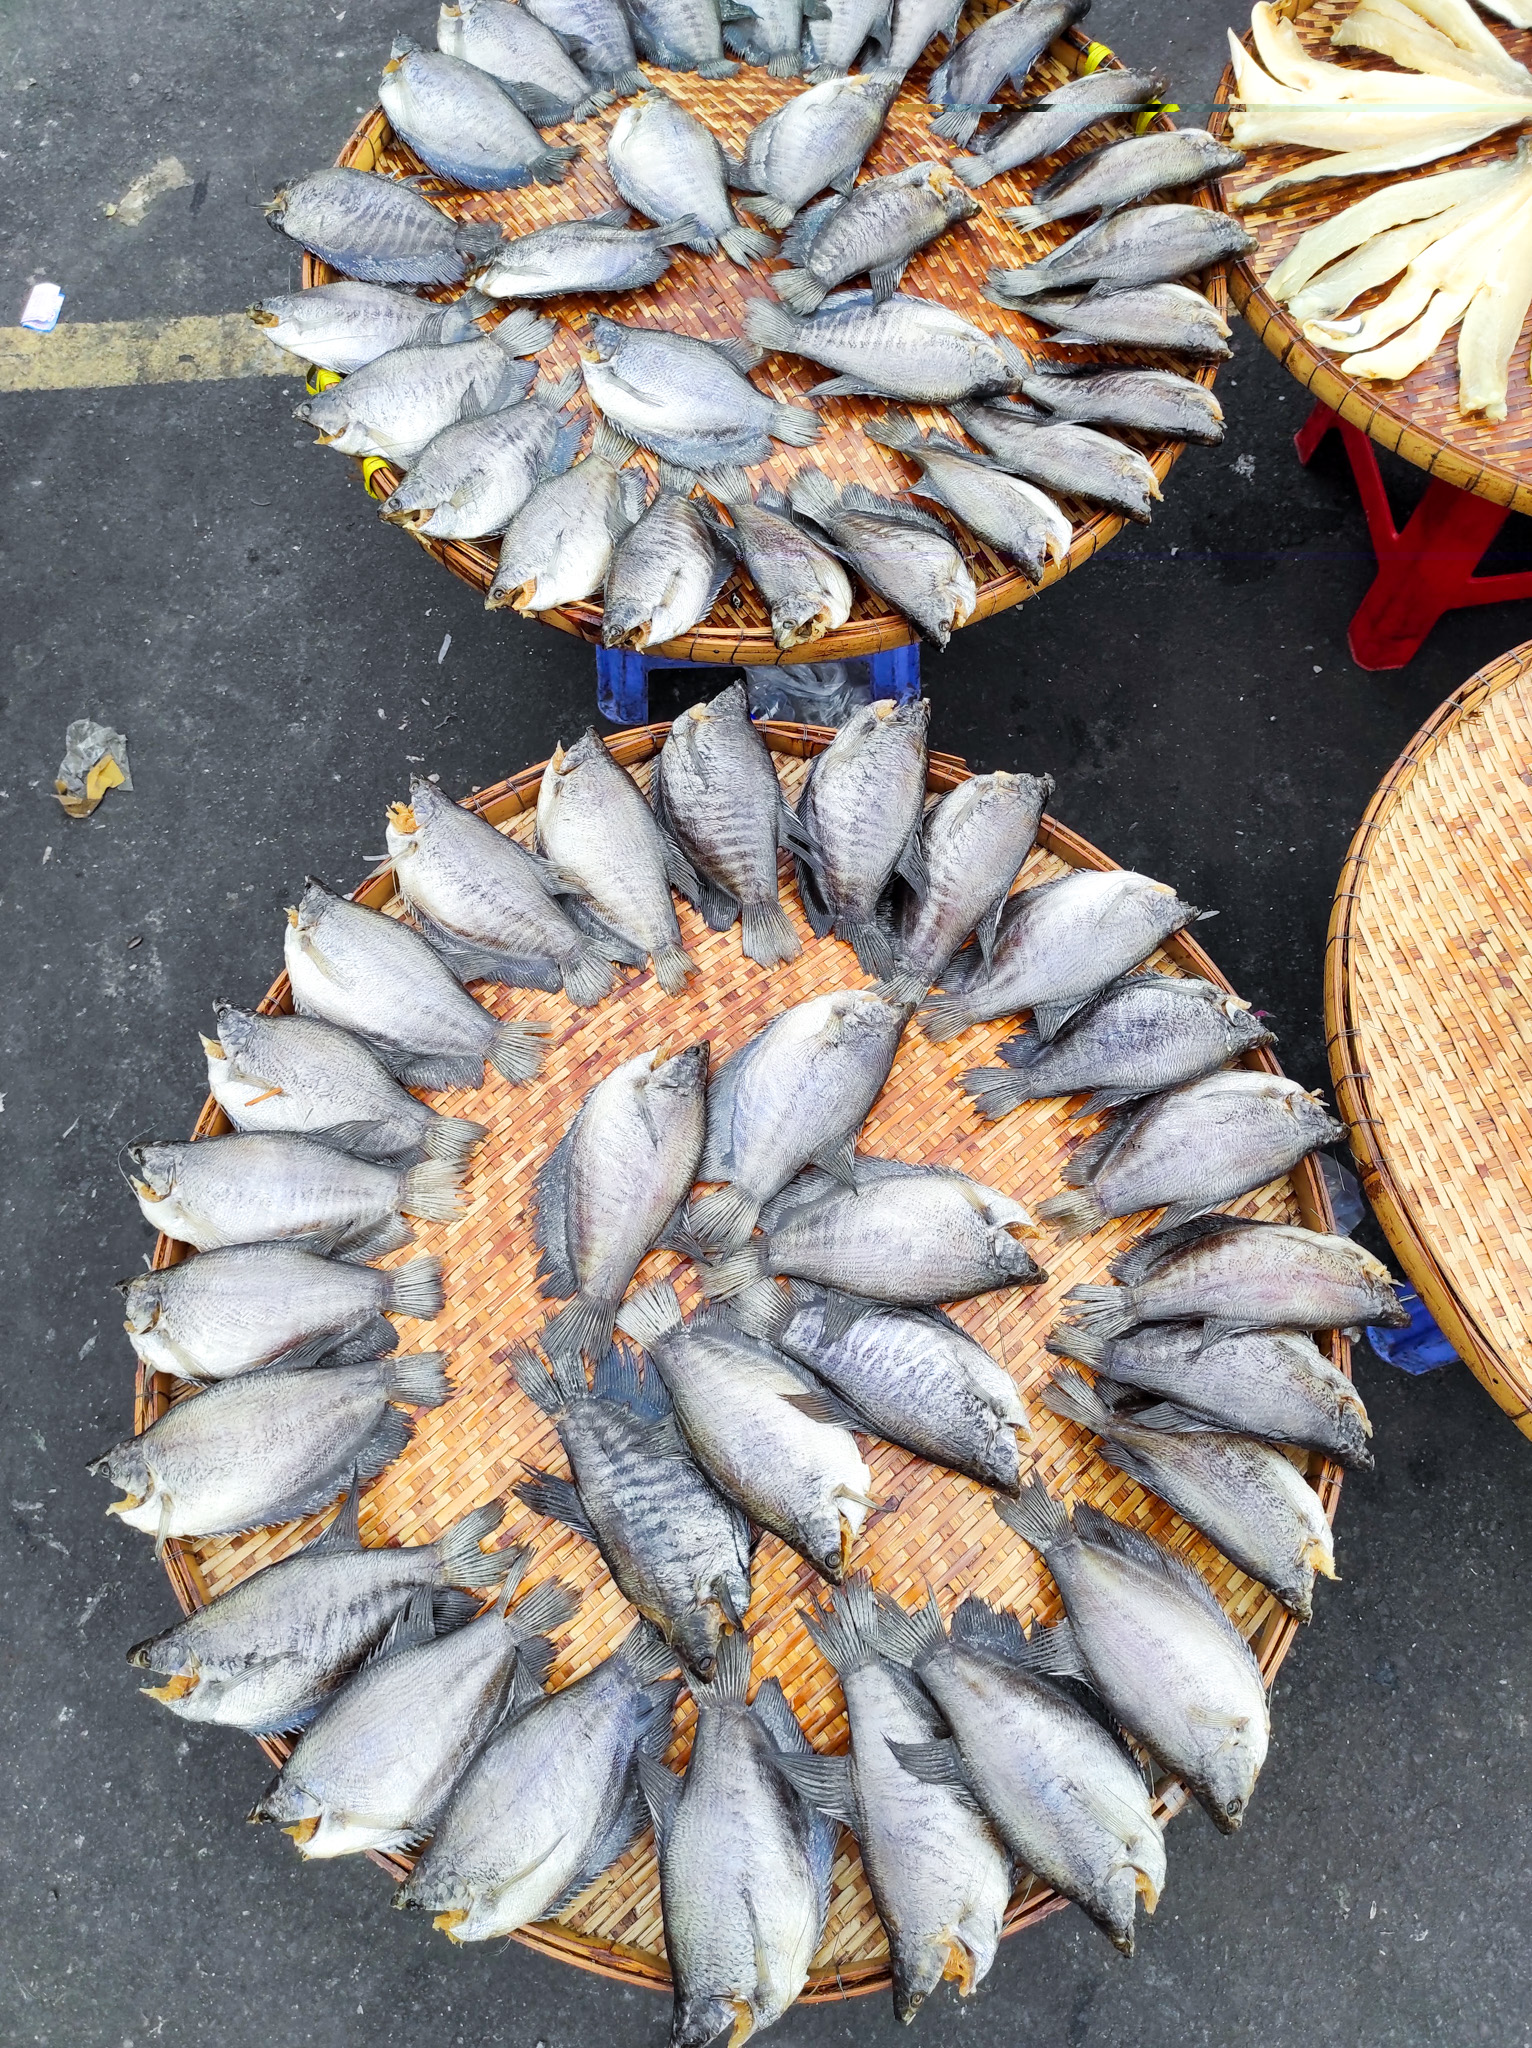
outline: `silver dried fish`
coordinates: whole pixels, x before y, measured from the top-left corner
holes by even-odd
[[[1256,237],[1225,213],[1203,206],[1168,203],[1132,208],[1078,232],[1049,254],[1019,269],[992,269],[986,282],[1007,300],[1024,303],[1037,295],[1091,285],[1106,294],[1173,281],[1253,250]]]
[[[1038,362],[1021,384],[1022,395],[1057,420],[1072,423],[1126,427],[1152,435],[1210,444],[1223,440],[1223,412],[1211,389],[1170,371],[1085,366]]]
[[[730,168],[730,184],[750,195],[742,203],[774,228],[784,228],[807,202],[827,187],[848,193],[864,160],[881,131],[899,84],[897,77],[876,73],[854,77],[833,76],[791,99],[763,119],[749,134],[741,163]]]
[[[769,609],[775,645],[785,650],[813,641],[846,622],[854,602],[851,583],[835,554],[793,517],[790,499],[768,485],[752,498],[749,481],[741,469],[730,467],[706,472],[700,479],[703,489],[729,512],[735,545],[756,588]]]
[[[1244,164],[1244,152],[1225,145],[1203,129],[1158,130],[1112,142],[1070,160],[1038,186],[1031,206],[1002,209],[1001,217],[1014,227],[1029,228],[1095,211],[1103,219],[1156,192],[1200,184]]]
[[[522,612],[538,612],[587,598],[599,589],[609,569],[615,544],[642,513],[647,481],[641,470],[625,468],[636,447],[605,420],[598,420],[590,449],[569,471],[540,483],[502,538],[496,574],[485,601],[487,610],[510,606]]]
[[[737,264],[772,253],[771,237],[741,225],[727,192],[734,163],[707,127],[658,88],[650,87],[618,116],[607,141],[607,164],[620,196],[654,222],[667,222],[689,214],[698,224],[686,245],[708,255],[720,248]]]
[[[475,281],[479,290],[496,298],[534,299],[576,292],[626,292],[658,281],[670,266],[675,245],[685,242],[696,230],[695,218],[689,215],[648,228],[634,228],[626,206],[584,218],[557,222],[505,240]]]
[[[472,539],[501,534],[524,505],[539,482],[568,468],[585,432],[585,415],[569,417],[562,410],[580,388],[578,373],[572,371],[556,383],[544,386],[520,405],[446,426],[430,441],[382,507],[381,518],[417,534],[438,539]]]
[[[529,13],[555,32],[588,79],[620,96],[645,92],[648,82],[637,64],[631,26],[619,0],[523,0]]]
[[[1020,352],[1006,336],[990,336],[947,307],[900,292],[881,301],[870,291],[839,292],[824,300],[813,316],[803,320],[775,301],[757,299],[747,303],[745,325],[750,338],[763,349],[799,354],[842,373],[809,392],[812,399],[867,394],[932,404],[946,404],[1016,390],[1027,366]]]
[[[798,216],[777,253],[800,267],[772,274],[771,284],[778,297],[796,313],[813,313],[831,290],[858,275],[868,274],[873,300],[882,301],[897,291],[907,264],[916,251],[979,211],[979,206],[955,181],[946,165],[920,164],[857,186],[846,196],[827,199]]]
[[[448,344],[477,337],[474,320],[490,309],[489,301],[473,290],[442,306],[397,289],[348,279],[258,301],[248,309],[251,321],[272,343],[317,366],[346,376],[396,348],[435,341]]]
[[[1230,357],[1228,324],[1203,294],[1183,285],[1164,284],[1106,293],[1055,293],[1019,302],[1004,291],[995,289],[995,272],[982,295],[991,302],[1015,311],[1022,302],[1028,317],[1055,331],[1048,338],[1059,346],[1091,346],[1100,344],[1172,350],[1217,361]]]
[[[972,136],[982,114],[992,111],[995,94],[1008,80],[1019,88],[1041,54],[1089,10],[1090,0],[1020,0],[981,21],[956,47],[932,76],[926,91],[929,102],[942,110],[931,122],[932,134],[964,143]]]
[[[1157,474],[1144,455],[1124,442],[1084,426],[1054,421],[1047,416],[998,401],[990,405],[954,407],[955,417],[1003,469],[1053,491],[1103,504],[1140,523],[1149,522],[1152,504],[1160,501],[1162,495]]]
[[[438,17],[437,44],[441,53],[476,67],[495,79],[530,121],[541,127],[585,119],[609,105],[614,93],[594,85],[571,58],[562,40],[525,7],[510,4],[510,0],[444,0]]]
[[[603,587],[602,638],[605,646],[641,649],[659,646],[684,634],[709,615],[733,567],[733,553],[724,543],[721,530],[693,496],[695,473],[662,460],[655,499],[617,542]],[[670,863],[676,886],[691,898],[696,884],[684,858]]]
[[[1039,583],[1050,562],[1066,560],[1072,539],[1071,522],[1054,500],[1012,471],[1020,466],[990,458],[943,434],[923,435],[911,415],[891,413],[865,427],[868,439],[894,448],[920,466],[922,479],[911,491],[948,507],[972,533],[1016,562],[1031,582]]]
[[[939,520],[852,482],[838,491],[820,470],[808,465],[795,477],[791,491],[792,508],[823,530],[870,588],[887,599],[939,647],[946,647],[952,631],[968,621],[977,603],[977,593],[960,549]]]
[[[662,329],[628,327],[598,315],[589,322],[581,366],[592,401],[621,432],[678,467],[695,469],[734,464],[749,466],[770,458],[773,439],[794,447],[808,446],[820,436],[819,420],[807,408],[776,402],[751,383],[744,371],[759,362],[761,352],[742,340],[711,342]]]
[[[991,178],[1052,155],[1085,130],[1104,119],[1123,114],[1134,114],[1166,94],[1167,82],[1157,75],[1106,68],[1072,78],[1045,94],[1028,102],[972,141],[972,153],[957,156],[951,168],[970,187],[979,187]]]
[[[567,175],[570,162],[582,153],[578,145],[549,145],[505,89],[485,69],[437,51],[426,51],[402,35],[396,39],[379,83],[379,100],[393,130],[431,169],[473,190],[501,190],[534,183],[557,183]]]
[[[501,239],[495,223],[457,221],[423,197],[413,186],[377,174],[345,168],[327,168],[282,187],[264,209],[268,223],[350,278],[377,284],[452,285],[463,280],[469,259],[484,255]]]

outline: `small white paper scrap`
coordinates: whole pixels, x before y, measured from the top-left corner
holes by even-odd
[[[50,333],[57,324],[65,298],[64,290],[56,283],[42,282],[35,285],[29,293],[20,318],[20,326],[39,333]]]

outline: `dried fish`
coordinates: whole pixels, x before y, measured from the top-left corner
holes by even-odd
[[[1049,563],[1067,558],[1072,536],[1070,520],[1053,500],[1011,471],[1018,466],[986,457],[944,434],[923,435],[911,415],[891,412],[865,428],[868,439],[895,448],[922,468],[922,480],[911,490],[946,506],[979,538],[1014,560],[1033,584],[1040,581]]]
[[[418,534],[438,539],[473,539],[502,533],[542,479],[568,469],[587,425],[583,414],[571,418],[561,411],[579,389],[579,375],[574,371],[510,409],[455,423],[438,432],[382,506],[382,519]]]
[[[812,314],[832,289],[857,275],[868,274],[873,300],[881,302],[895,292],[912,255],[951,227],[976,215],[980,207],[954,180],[946,165],[920,164],[858,185],[846,196],[827,199],[798,216],[778,253],[800,267],[772,274],[771,284],[778,297],[798,314]]]
[[[1026,304],[1036,296],[1086,285],[1105,295],[1175,280],[1252,251],[1256,238],[1228,215],[1202,206],[1167,203],[1127,209],[1080,231],[1039,260],[1017,269],[992,269],[986,284],[1005,300]]]
[[[509,4],[509,0],[444,0],[438,19],[436,44],[443,54],[476,67],[495,79],[530,121],[541,127],[585,119],[609,105],[614,93],[594,86],[571,58],[562,40],[525,7]]]
[[[686,245],[709,255],[720,248],[739,265],[773,252],[771,237],[741,225],[727,192],[733,163],[709,129],[658,88],[650,87],[618,116],[607,141],[607,164],[620,196],[654,222],[672,222],[688,214],[697,224]]]
[[[578,145],[549,145],[502,85],[484,69],[441,52],[423,50],[406,37],[397,37],[379,83],[379,100],[394,132],[433,170],[474,190],[499,191],[532,183],[557,183],[567,175],[570,162],[582,153]]]
[[[475,320],[491,309],[488,300],[471,290],[442,306],[380,284],[344,280],[258,301],[249,308],[249,318],[268,340],[309,363],[345,376],[398,347],[435,341],[446,344],[476,338]]]
[[[451,285],[462,282],[470,259],[487,253],[501,238],[495,223],[458,221],[426,200],[414,186],[372,173],[345,168],[326,168],[280,188],[264,210],[268,223],[350,278],[377,284]]]
[[[729,168],[730,183],[749,196],[742,203],[774,228],[783,229],[814,196],[828,187],[848,193],[864,160],[879,135],[899,85],[899,78],[879,72],[856,77],[830,76],[766,116],[748,135],[741,164]]]
[[[697,223],[691,214],[648,228],[633,228],[633,216],[625,206],[584,218],[557,222],[505,240],[475,281],[479,290],[496,298],[535,299],[572,293],[625,292],[659,281],[673,260],[673,248],[695,234]]]
[[[710,342],[663,329],[628,327],[599,315],[591,318],[581,366],[592,401],[620,431],[676,466],[697,469],[729,464],[752,465],[770,458],[773,439],[795,447],[808,446],[820,436],[819,420],[807,408],[774,401],[750,382],[744,370],[760,361],[760,350],[740,340]]]
[[[835,554],[793,517],[790,499],[768,485],[752,498],[749,480],[741,469],[729,467],[707,472],[700,479],[703,489],[729,512],[735,544],[753,583],[769,608],[775,645],[785,650],[810,642],[847,622],[854,601],[851,583]]]
[[[629,529],[643,510],[646,480],[640,470],[623,468],[636,449],[606,421],[598,421],[590,450],[571,469],[539,484],[503,536],[496,574],[485,602],[487,610],[510,606],[525,612],[539,612],[589,597],[599,589],[609,569],[616,540]]]
[[[1090,0],[1020,0],[981,21],[956,47],[932,76],[926,91],[929,102],[942,110],[931,122],[932,134],[964,143],[972,136],[982,115],[993,110],[994,95],[1008,80],[1020,89],[1037,58],[1089,10]]]
[[[1054,293],[1025,299],[1026,316],[1055,331],[1048,337],[1055,345],[1074,346],[1103,344],[1168,350],[1218,360],[1230,357],[1228,324],[1203,294],[1183,285],[1165,284],[1103,294]],[[1016,311],[1016,301],[993,286],[993,279],[982,295],[997,305]]]
[[[1027,366],[1016,345],[1004,336],[990,336],[945,306],[900,292],[880,301],[871,290],[835,293],[810,318],[799,318],[777,302],[755,299],[746,304],[746,333],[763,349],[799,354],[842,373],[809,392],[813,399],[852,395],[871,395],[939,405],[1016,390]]]
[[[959,548],[938,520],[852,482],[838,491],[823,473],[811,465],[800,470],[791,487],[792,508],[823,530],[868,586],[887,599],[939,647],[946,647],[952,631],[969,620],[977,603],[977,591]]]
[[[645,92],[649,84],[637,63],[631,27],[620,0],[523,0],[529,13],[555,32],[588,79],[620,96]]]
[[[1202,129],[1157,130],[1103,145],[1071,160],[1039,185],[1030,206],[1002,209],[1000,216],[1016,228],[1031,228],[1093,212],[1103,219],[1154,193],[1200,184],[1244,165],[1244,152],[1227,146]]]
[[[1056,420],[1075,424],[1127,427],[1155,436],[1212,444],[1223,440],[1223,412],[1209,387],[1167,370],[1088,367],[1038,361],[1021,385],[1022,395]],[[1007,402],[996,399],[988,407],[1004,419]]]
[[[1052,155],[1084,131],[1104,119],[1123,114],[1134,114],[1166,95],[1167,81],[1158,75],[1105,68],[1073,78],[1020,108],[972,141],[972,153],[960,155],[953,161],[953,172],[970,187],[978,187],[994,177]]]
[[[719,529],[692,495],[696,480],[694,471],[662,461],[656,498],[616,543],[603,588],[602,643],[638,649],[660,646],[690,630],[710,613],[733,567],[733,556]],[[696,885],[684,856],[670,862],[677,887],[691,899]]]
[[[1162,499],[1158,477],[1145,456],[1127,444],[1084,426],[1063,422],[997,400],[988,405],[955,407],[954,413],[964,427],[1006,471],[1054,491],[1100,503],[1142,524],[1150,521],[1152,504]],[[1058,515],[1067,535],[1068,521]]]

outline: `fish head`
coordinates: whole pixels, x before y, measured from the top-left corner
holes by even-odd
[[[605,363],[614,360],[629,331],[619,323],[599,314],[593,314],[586,322],[583,330],[584,344],[579,346],[579,353],[583,361]]]
[[[1013,1224],[993,1226],[990,1234],[989,1249],[997,1269],[1014,1284],[1036,1284],[1047,1278],[1047,1274],[1028,1252],[1018,1233],[1022,1226]]]
[[[286,312],[273,309],[279,303],[274,301],[259,301],[247,308],[247,316],[257,328],[270,331],[282,327]]]
[[[346,386],[343,382],[302,400],[294,409],[293,417],[303,423],[313,426],[323,439],[337,436],[343,433],[350,420],[349,406],[343,395]]]
[[[683,1096],[700,1094],[705,1089],[710,1059],[710,1042],[700,1041],[664,1060],[658,1050],[652,1054],[650,1072],[642,1078],[646,1093],[670,1093]]]
[[[124,1297],[125,1315],[124,1328],[131,1335],[143,1335],[153,1329],[159,1320],[163,1308],[162,1291],[163,1273],[149,1270],[114,1283]]]
[[[297,906],[288,906],[286,913],[291,930],[297,934],[300,941],[313,939],[330,907],[340,900],[321,880],[311,876],[306,879],[305,886]]]
[[[288,211],[289,197],[289,187],[280,185],[275,192],[272,200],[263,204],[263,211],[269,225],[278,231],[283,231]]]
[[[140,1507],[154,1490],[154,1482],[149,1469],[142,1438],[127,1438],[90,1463],[86,1469],[91,1476],[104,1476],[123,1491],[124,1498],[109,1505],[106,1513],[128,1513]]]
[[[251,1051],[262,1030],[264,1020],[253,1013],[247,1012],[227,1003],[214,1005],[218,1023],[217,1039],[202,1038],[202,1042],[210,1061],[219,1060],[235,1065],[243,1053]]]
[[[396,863],[414,853],[417,849],[422,826],[419,813],[413,802],[394,802],[388,806],[385,841],[388,854]]]
[[[1227,1039],[1231,1052],[1236,1054],[1271,1046],[1277,1042],[1276,1035],[1267,1028],[1261,1016],[1254,1012],[1249,1003],[1231,993],[1219,992],[1216,1001],[1224,1019]]]
[[[928,1998],[945,1981],[955,1982],[960,1996],[968,1997],[975,1988],[977,1967],[973,1952],[954,1930],[948,1927],[923,1944],[900,1944],[901,1952],[891,1958],[894,2002],[897,2018],[906,2026],[912,2022]]]
[[[386,78],[396,74],[406,67],[409,58],[420,55],[420,46],[411,38],[401,34],[395,36],[391,48],[390,57],[383,70],[382,76]]]
[[[1312,1147],[1331,1144],[1345,1136],[1344,1128],[1330,1112],[1320,1091],[1306,1091],[1294,1084],[1284,1097],[1285,1107],[1302,1133],[1309,1138]]]
[[[1400,1297],[1398,1290],[1400,1283],[1393,1282],[1385,1273],[1381,1279],[1368,1275],[1368,1311],[1364,1319],[1368,1327],[1407,1328],[1411,1321],[1411,1313]]]
[[[276,1822],[302,1847],[317,1831],[324,1813],[321,1801],[283,1773],[273,1780],[246,1817],[251,1823]]]
[[[162,1201],[168,1199],[173,1190],[183,1145],[176,1143],[157,1144],[135,1143],[124,1148],[127,1156],[137,1170],[132,1179],[134,1190],[141,1201]]]
[[[756,2015],[750,2003],[742,1998],[700,1992],[676,1998],[668,2048],[704,2048],[728,2028],[729,2034],[726,2048],[739,2048],[755,2029]]]
[[[711,1681],[715,1673],[718,1649],[723,1629],[723,1616],[716,1603],[708,1601],[686,1608],[675,1621],[674,1643],[688,1670],[704,1681]]]

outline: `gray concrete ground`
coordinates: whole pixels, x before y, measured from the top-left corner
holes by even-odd
[[[511,1948],[454,1953],[423,1924],[387,1913],[387,1883],[366,1863],[304,1867],[279,1835],[242,1822],[267,1770],[247,1741],[185,1727],[140,1701],[122,1651],[173,1611],[147,1542],[103,1518],[104,1494],[82,1467],[128,1425],[132,1367],[109,1282],[136,1267],[149,1239],[113,1166],[124,1139],[187,1130],[202,1092],[195,1036],[216,997],[255,998],[278,968],[281,909],[306,871],[354,879],[416,758],[461,790],[543,755],[592,714],[591,656],[555,633],[490,617],[403,537],[379,527],[347,464],[308,447],[284,380],[0,399],[5,448],[4,1006],[3,1205],[11,1334],[4,1388],[6,1674],[0,1869],[0,2026],[7,2041],[74,2048],[355,2043],[659,2043],[665,2005]],[[1340,1524],[1341,1571],[1279,1679],[1273,1754],[1246,1832],[1225,1842],[1197,1815],[1175,1823],[1165,1903],[1128,1966],[1072,1912],[1007,1945],[981,1997],[931,2009],[921,2033],[1089,2045],[1511,2043],[1532,2037],[1526,1958],[1529,1450],[1460,1368],[1408,1381],[1362,1352],[1357,1372],[1377,1425],[1378,1473],[1347,1483]],[[1376,780],[1426,713],[1473,669],[1532,630],[1525,605],[1450,618],[1402,676],[1366,676],[1348,661],[1343,629],[1370,576],[1363,521],[1334,450],[1302,473],[1288,445],[1306,399],[1247,337],[1222,388],[1230,439],[1183,462],[1153,528],[1121,539],[1083,575],[926,661],[935,743],[974,762],[1052,770],[1062,819],[1223,915],[1209,934],[1222,965],[1278,1019],[1290,1071],[1324,1084],[1319,974],[1329,898],[1348,837]],[[0,318],[44,275],[67,286],[71,321],[226,311],[296,274],[257,211],[278,177],[327,159],[361,105],[393,28],[428,29],[423,1],[85,7],[12,0],[0,52],[0,205],[6,227]],[[1221,0],[1163,11],[1101,1],[1091,27],[1134,60],[1169,59],[1187,106],[1217,77]],[[48,795],[67,720],[87,711],[129,732],[136,789],[69,823]],[[882,2000],[793,2012],[777,2030],[784,2047],[892,2038]],[[126,230],[100,208],[162,153],[180,155],[195,181]],[[689,700],[674,678],[656,712]],[[1526,555],[1520,522],[1501,553]]]

